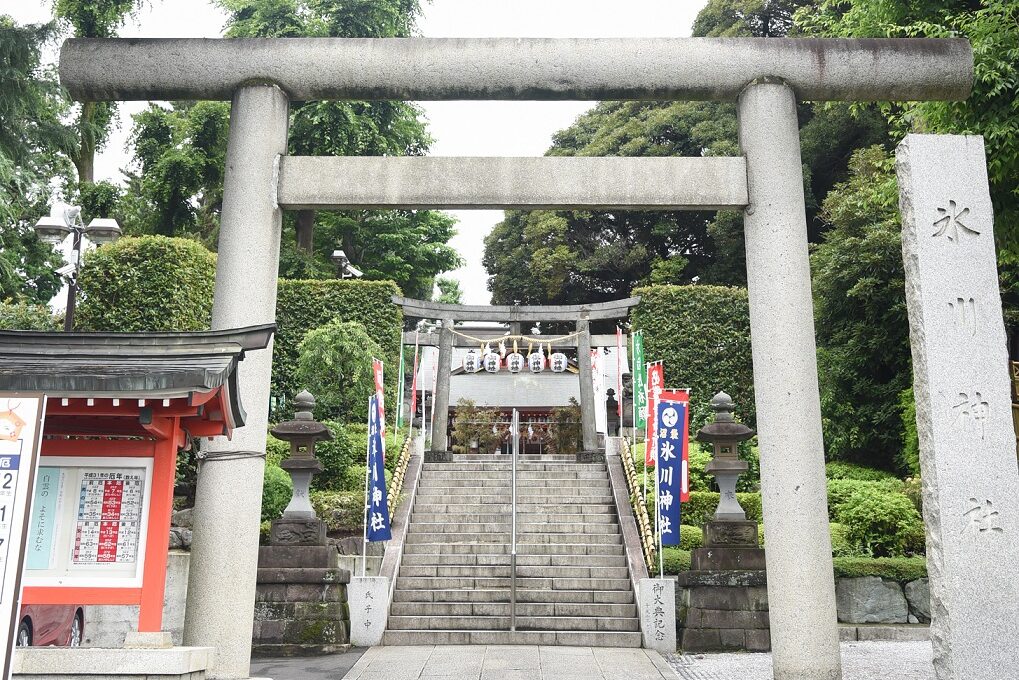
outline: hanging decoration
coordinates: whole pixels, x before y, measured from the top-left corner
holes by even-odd
[[[551,355],[550,360],[551,370],[555,373],[561,373],[567,370],[568,362],[566,355],[561,352],[556,352]]]
[[[532,353],[529,345],[528,351],[528,357],[527,357],[529,369],[532,373],[540,373],[544,371],[546,364],[545,355],[540,344],[538,345],[538,351]]]
[[[485,370],[490,373],[495,373],[499,371],[501,367],[501,358],[499,354],[490,350],[484,355],[483,362]]]
[[[464,357],[462,366],[465,373],[475,373],[479,371],[481,367],[481,354],[476,350],[470,349]]]
[[[513,352],[506,356],[506,363],[508,370],[512,373],[519,373],[523,368],[525,364],[525,360],[522,354],[519,353],[516,339],[513,343]]]

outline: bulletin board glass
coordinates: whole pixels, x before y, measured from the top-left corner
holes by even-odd
[[[39,462],[26,547],[24,583],[28,586],[140,587],[142,580],[152,478],[152,458],[114,457],[43,456]]]

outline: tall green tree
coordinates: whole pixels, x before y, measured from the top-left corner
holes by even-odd
[[[7,16],[0,16],[0,108],[0,300],[45,304],[59,289],[62,283],[54,270],[62,264],[51,248],[37,240],[32,227],[37,218],[47,213],[52,178],[68,179],[70,168],[63,153],[70,146],[71,138],[62,122],[66,109],[54,71],[43,68],[40,57],[41,48],[54,34],[52,24],[19,26]]]
[[[818,367],[826,448],[829,457],[890,469],[900,464],[903,435],[899,394],[912,383],[897,188],[893,159],[885,148],[876,145],[855,152],[850,163],[850,178],[829,192],[822,205],[821,218],[830,225],[821,242],[812,249],[811,259],[818,354]]]
[[[70,28],[74,37],[89,38],[103,38],[114,37],[130,12],[136,8],[141,0],[54,0],[54,14],[59,23]],[[69,151],[69,156],[77,172],[77,182],[85,184],[94,182],[94,161],[96,152],[107,142],[116,113],[116,105],[111,102],[84,102],[78,106],[72,126],[77,136],[77,142]]]
[[[629,212],[508,212],[486,239],[484,262],[489,274],[489,287],[496,303],[579,303],[623,297],[638,283],[681,284],[695,282],[734,285],[746,284],[742,215],[733,211]],[[739,156],[735,107],[725,102],[602,102],[580,117],[573,126],[556,134],[547,156]],[[817,216],[821,200],[834,183],[845,179],[847,162],[854,148],[886,140],[884,120],[873,111],[801,105],[800,120],[810,236],[815,241],[826,226]],[[711,0],[696,18],[693,34],[701,36],[783,36],[790,27],[792,13],[804,0]]]

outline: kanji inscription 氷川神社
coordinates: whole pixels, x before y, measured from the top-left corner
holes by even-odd
[[[1002,679],[1019,677],[1019,650],[1014,643],[1019,627],[1014,616],[1014,603],[1019,597],[1019,562],[1002,557],[1019,553],[1019,485],[1012,420],[1006,339],[1002,318],[993,232],[993,219],[982,138],[973,136],[908,135],[896,152],[903,228],[903,248],[923,486],[923,509],[927,534],[927,555],[930,578],[935,675],[937,680]],[[943,160],[954,159],[949,168]]]

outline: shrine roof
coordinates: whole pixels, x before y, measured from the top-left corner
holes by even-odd
[[[0,331],[0,391],[41,392],[53,397],[98,397],[168,399],[191,396],[224,387],[237,425],[244,424],[244,414],[237,387],[237,365],[247,351],[266,348],[275,329],[275,323],[228,330],[199,332],[108,333],[78,333],[23,331]]]

